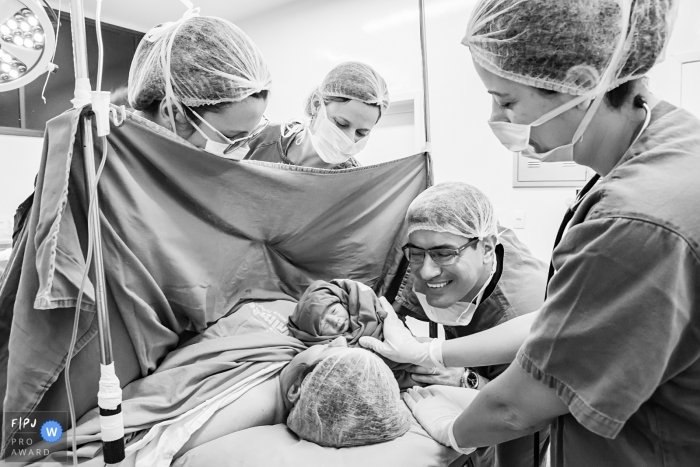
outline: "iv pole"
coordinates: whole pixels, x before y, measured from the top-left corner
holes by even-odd
[[[124,460],[123,422],[121,416],[121,402],[114,407],[104,407],[104,402],[100,400],[106,370],[114,376],[112,347],[109,320],[106,306],[105,281],[98,196],[95,196],[88,221],[88,227],[94,242],[94,270],[101,369],[99,401],[102,433],[104,462],[108,464],[115,464]],[[91,87],[89,79],[84,10],[83,0],[71,0],[70,5],[71,12],[74,60],[76,83],[74,104],[76,108],[91,102]],[[92,126],[93,118],[90,114],[81,116],[81,125],[83,140],[84,167],[86,172],[88,200],[91,198],[96,175],[95,168]]]
[[[420,35],[422,64],[423,104],[423,118],[425,138],[425,142],[424,151],[429,157],[432,150],[431,145],[430,119],[429,112],[429,97],[428,74],[427,49],[425,15],[425,0],[419,0],[419,13]],[[430,320],[429,325],[429,336],[433,338],[438,338],[438,324]],[[432,184],[432,172],[429,175],[429,183]]]

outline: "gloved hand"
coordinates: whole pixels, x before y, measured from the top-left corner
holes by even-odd
[[[469,454],[477,448],[462,448],[458,446],[452,433],[454,423],[458,416],[462,413],[462,409],[454,402],[444,395],[437,392],[432,393],[426,388],[415,387],[409,389],[402,394],[402,398],[415,417],[421,425],[432,438],[444,445],[452,448],[464,454]]]
[[[393,308],[384,297],[379,297],[387,316],[384,321],[383,334],[384,342],[372,337],[366,336],[361,337],[359,341],[361,346],[368,348],[397,363],[408,363],[431,368],[436,367],[442,367],[441,342],[434,339],[428,342],[418,342],[397,316]]]

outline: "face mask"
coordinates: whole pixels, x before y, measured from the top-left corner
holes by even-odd
[[[439,324],[451,326],[465,326],[469,324],[481,301],[484,292],[490,283],[496,270],[497,264],[497,260],[494,258],[492,269],[489,276],[480,290],[471,302],[458,302],[447,308],[439,308],[429,305],[425,295],[414,290],[414,292],[427,316],[430,320]]]
[[[596,96],[592,93],[588,93],[574,99],[559,107],[547,113],[529,125],[506,122],[488,122],[494,134],[509,151],[517,152],[526,157],[536,159],[544,162],[573,161],[573,151],[574,145],[582,136],[588,126],[597,106],[591,105],[574,135],[570,143],[553,149],[545,153],[537,153],[529,143],[532,128],[544,124],[586,100]]]
[[[328,164],[340,164],[345,162],[358,153],[367,145],[368,136],[364,137],[357,142],[350,140],[327,116],[325,105],[322,100],[321,102],[318,113],[314,121],[309,129],[309,134],[312,146],[316,151],[321,159]]]
[[[248,144],[244,144],[227,154],[224,153],[232,143],[230,140],[194,111],[190,109],[194,115],[195,115],[214,132],[228,143],[222,143],[211,139],[203,132],[199,126],[188,118],[189,122],[201,136],[205,138],[206,142],[204,149],[208,153],[227,159],[236,160],[240,160],[244,159],[250,149]]]

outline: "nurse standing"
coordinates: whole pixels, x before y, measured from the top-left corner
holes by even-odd
[[[385,80],[369,65],[359,62],[345,62],[335,67],[328,73],[319,87],[310,94],[305,103],[305,112],[308,122],[293,120],[285,124],[271,125],[250,143],[250,150],[246,159],[328,169],[340,169],[360,166],[353,156],[363,150],[368,141],[370,133],[389,105],[389,95]]]
[[[500,377],[486,386],[464,413],[447,400],[422,389],[410,390],[405,400],[419,421],[436,440],[460,450],[509,440],[551,425],[552,466],[694,466],[700,456],[700,212],[697,206],[700,195],[700,121],[687,112],[655,98],[640,80],[663,55],[678,2],[658,0],[616,1],[612,0],[482,0],[473,12],[463,43],[469,47],[477,72],[494,100],[490,125],[507,148],[543,160],[573,160],[594,169],[599,174],[576,205],[567,232],[553,253],[553,276],[548,286],[548,297],[540,311],[477,335],[438,345],[445,365],[472,365],[515,360]]]

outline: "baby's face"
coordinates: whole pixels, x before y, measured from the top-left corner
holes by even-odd
[[[321,317],[320,326],[321,334],[326,336],[333,335],[340,335],[346,332],[349,327],[349,312],[340,304],[338,303],[325,310]]]

